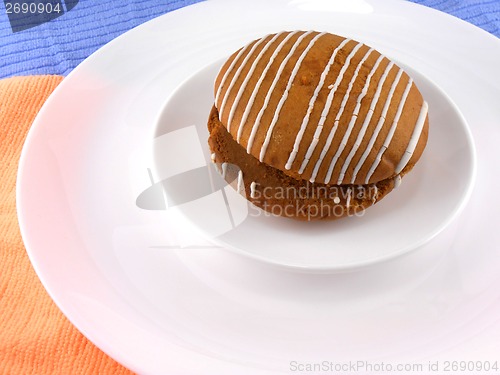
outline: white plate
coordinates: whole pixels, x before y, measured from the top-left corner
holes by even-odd
[[[249,204],[230,188],[224,189],[224,181],[211,162],[208,144],[207,116],[213,104],[213,83],[223,61],[217,61],[192,75],[172,94],[160,116],[155,134],[156,145],[155,152],[154,181],[161,181],[166,198],[156,186],[151,189],[157,193],[156,204],[158,208],[168,206],[169,201],[176,200],[175,209],[213,243],[263,261],[309,272],[328,272],[358,268],[387,260],[422,246],[445,228],[463,207],[472,189],[475,172],[475,158],[473,142],[467,125],[458,109],[440,89],[422,75],[407,68],[429,104],[431,129],[429,141],[424,154],[418,165],[394,193],[368,210],[336,222],[306,223],[275,217]],[[179,154],[180,149],[172,144],[181,145],[190,155]],[[154,203],[153,191],[148,191],[149,203]],[[180,232],[175,226],[169,226],[170,231]],[[211,189],[214,180],[218,180],[215,189]],[[180,220],[178,225],[186,225],[186,221]],[[222,194],[223,189],[227,199]]]
[[[291,372],[291,361],[334,360],[396,361],[465,358],[494,360],[500,332],[497,316],[500,298],[500,253],[497,223],[492,214],[498,211],[497,188],[500,83],[495,63],[500,60],[499,40],[468,24],[430,9],[399,1],[308,1],[257,1],[242,3],[228,0],[201,3],[168,14],[132,30],[95,53],[65,79],[43,107],[30,132],[21,159],[17,193],[21,230],[33,265],[53,299],[78,329],[112,357],[141,374],[274,374]],[[142,194],[154,184],[151,144],[163,106],[192,74],[230,54],[243,43],[268,32],[296,28],[327,30],[362,40],[434,81],[457,104],[472,130],[477,149],[477,183],[463,214],[430,242],[405,256],[351,273],[309,274],[269,265],[213,246],[186,226],[178,223],[184,218],[173,211],[138,209],[148,203]],[[181,146],[179,152],[195,156],[196,150]],[[448,166],[458,173],[456,158]],[[186,231],[171,232],[170,226]]]

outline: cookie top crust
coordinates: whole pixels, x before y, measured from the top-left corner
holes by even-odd
[[[236,141],[258,160],[282,171],[290,177],[328,184],[362,184],[375,183],[397,175],[405,169],[411,169],[421,156],[426,144],[428,132],[428,106],[411,77],[393,62],[371,47],[352,39],[324,32],[310,31],[282,31],[253,41],[232,54],[222,67],[216,79],[214,88],[215,102],[221,121]]]

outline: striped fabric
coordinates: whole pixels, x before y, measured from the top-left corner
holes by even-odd
[[[445,12],[462,19],[483,29],[500,38],[500,0],[410,0],[410,1],[436,9]]]
[[[40,74],[53,74],[66,75],[93,52],[103,45],[124,32],[144,22],[178,8],[201,1],[202,0],[113,0],[102,1],[90,0],[80,0],[74,8],[63,16],[36,27],[15,33],[11,29],[5,10],[4,2],[0,0],[0,78],[19,75]],[[409,0],[449,13],[483,28],[496,36],[500,36],[500,1],[496,0]]]
[[[105,1],[87,0],[81,0],[73,9],[62,16],[44,24],[22,31],[13,33],[7,17],[4,2],[0,0],[0,78],[21,75],[51,74],[66,75],[87,57],[103,45],[125,32],[142,23],[168,12],[201,1],[199,0],[109,0]]]

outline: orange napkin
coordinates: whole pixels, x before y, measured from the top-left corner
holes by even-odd
[[[64,77],[58,76],[31,76],[27,77],[17,77],[0,80],[0,281],[0,375],[35,374],[72,374],[132,374],[129,370],[120,365],[101,351],[83,336],[64,316],[52,301],[38,279],[30,263],[20,235],[16,213],[15,192],[16,177],[19,158],[26,135],[37,113],[47,98]]]

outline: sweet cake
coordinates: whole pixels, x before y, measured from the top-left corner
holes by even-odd
[[[401,183],[401,178],[413,168],[424,151],[428,135],[428,106],[411,77],[393,62],[371,47],[355,40],[324,32],[308,31],[282,31],[253,41],[232,54],[222,67],[215,81],[214,93],[215,102],[208,120],[209,142],[213,160],[236,189],[255,205],[274,214],[307,221],[329,219],[359,214],[382,199]]]

